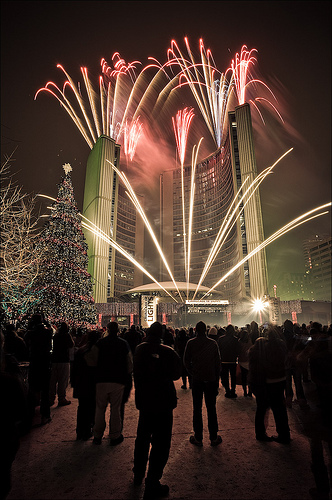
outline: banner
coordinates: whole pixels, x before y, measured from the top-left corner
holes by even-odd
[[[150,295],[142,295],[141,298],[141,323],[143,328],[149,327],[153,322],[157,321],[157,297]]]

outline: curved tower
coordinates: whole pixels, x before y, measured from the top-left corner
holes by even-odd
[[[229,128],[223,146],[196,166],[195,177],[195,194],[191,243],[190,282],[198,283],[205,263],[220,227],[234,198],[245,178],[250,177],[247,185],[255,179],[257,172],[254,150],[250,109],[248,103],[236,108],[234,112],[229,113]],[[181,173],[180,168],[163,172],[160,179],[160,201],[161,239],[162,247],[177,281],[185,281],[184,248],[183,239]],[[236,224],[229,233],[202,284],[210,288],[237,263],[264,240],[259,190],[257,190],[245,207]],[[265,252],[261,251],[222,282],[216,289],[222,293],[225,299],[236,301],[246,298],[263,297],[267,292],[267,278]],[[185,217],[188,221],[189,208],[191,167],[184,167],[184,177]],[[167,279],[165,269],[161,268],[161,280]]]

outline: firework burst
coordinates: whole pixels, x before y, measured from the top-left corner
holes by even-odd
[[[239,106],[248,101],[264,122],[260,106],[268,106],[283,120],[277,108],[277,99],[269,87],[262,80],[254,78],[253,74],[256,63],[256,49],[248,50],[245,44],[235,56],[225,73],[220,72],[216,66],[211,50],[206,48],[201,38],[199,42],[199,59],[195,60],[189,41],[184,38],[186,53],[180,49],[176,41],[172,40],[167,53],[167,61],[163,64],[150,57],[149,64],[138,71],[139,61],[128,63],[117,52],[113,54],[111,66],[102,58],[98,92],[94,90],[85,67],[80,68],[84,85],[75,85],[74,81],[61,65],[56,66],[67,76],[62,89],[53,82],[49,82],[42,88],[37,91],[35,98],[43,91],[49,93],[58,100],[80,131],[91,149],[100,135],[107,135],[122,145],[127,160],[133,161],[146,118],[156,120],[160,119],[171,96],[180,94],[183,88],[189,88],[209,132],[218,148],[222,145],[228,125],[228,115],[235,97]],[[191,235],[193,222],[195,190],[195,169],[198,162],[198,152],[202,140],[193,148],[190,187],[190,198],[188,202],[188,219],[185,212],[184,165],[189,131],[194,115],[192,108],[187,107],[178,112],[172,119],[173,127],[181,170],[182,205],[185,273],[186,279],[189,285],[191,250]],[[244,183],[236,195],[227,215],[222,223],[202,272],[195,294],[203,282],[222,246],[225,242],[247,202],[273,167],[269,167],[256,178],[243,194]],[[126,187],[128,195],[148,229],[174,284],[175,281],[150,224],[140,206],[127,178],[112,165],[117,174]],[[250,253],[232,272],[261,249],[304,221],[300,219],[264,241],[264,246],[257,247],[257,251]],[[255,94],[260,87],[271,95],[271,100]],[[211,290],[215,289],[229,274],[226,274]],[[151,106],[150,114],[145,113],[147,106]],[[151,78],[147,76],[150,70],[154,72]],[[68,97],[69,90],[72,94]]]
[[[47,82],[45,86],[39,89],[35,95],[35,100],[41,92],[47,92],[57,99],[73,121],[91,149],[100,135],[106,135],[112,138],[117,142],[123,142],[125,147],[125,153],[132,160],[141,134],[142,126],[139,121],[139,117],[135,119],[131,118],[136,110],[134,97],[136,88],[137,77],[135,71],[138,61],[127,64],[120,57],[119,53],[115,53],[112,58],[113,64],[113,70],[107,63],[105,59],[100,60],[102,73],[99,78],[99,93],[95,91],[88,75],[87,67],[81,67],[81,72],[83,79],[83,88],[80,84],[76,85],[71,77],[61,64],[56,65],[63,72],[67,79],[64,83],[62,89],[53,82]],[[67,89],[72,91],[75,99],[67,97]],[[83,89],[85,93],[83,98]]]
[[[266,104],[272,108],[282,122],[284,122],[282,117],[277,108],[270,100],[263,97],[256,96],[254,99],[247,98],[246,94],[249,88],[254,85],[261,86],[266,89],[276,103],[277,101],[276,97],[267,84],[260,79],[254,78],[251,69],[257,62],[257,58],[253,55],[257,53],[257,49],[248,50],[246,45],[243,45],[240,53],[236,53],[235,58],[232,60],[230,68],[226,71],[232,71],[232,79],[231,83],[235,89],[239,106],[246,102],[250,102],[258,113],[263,123],[266,124],[257,103],[262,103]]]

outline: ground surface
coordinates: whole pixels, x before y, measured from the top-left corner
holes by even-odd
[[[233,400],[225,399],[223,389],[218,390],[217,407],[220,433],[224,442],[217,447],[211,447],[208,438],[206,418],[204,410],[204,447],[198,448],[188,443],[192,430],[192,409],[191,390],[181,390],[181,383],[177,380],[178,406],[174,413],[173,435],[170,456],[162,481],[170,486],[170,499],[193,500],[241,499],[298,500],[310,499],[309,489],[315,487],[311,466],[310,439],[323,440],[324,458],[328,464],[326,436],[320,429],[317,418],[319,412],[314,398],[313,384],[305,384],[311,410],[303,411],[295,404],[288,411],[292,442],[287,446],[276,443],[262,443],[255,440],[254,427],[255,399],[242,397],[242,388],[238,387],[239,398]],[[111,447],[105,435],[101,446],[94,446],[91,440],[85,442],[77,441],[75,432],[77,400],[72,399],[72,389],[67,393],[72,402],[71,406],[51,408],[52,422],[42,427],[37,425],[23,438],[12,469],[12,489],[7,500],[20,499],[142,499],[144,486],[134,487],[132,474],[134,445],[138,413],[135,407],[133,391],[126,407],[124,430],[125,442],[115,447]],[[275,434],[273,418],[270,414],[268,434]],[[38,407],[36,413],[36,425],[38,421]]]

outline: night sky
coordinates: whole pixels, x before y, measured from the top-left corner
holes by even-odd
[[[140,60],[145,66],[149,55],[164,63],[171,39],[175,39],[184,51],[184,36],[189,38],[191,49],[198,55],[199,38],[203,38],[206,47],[211,49],[218,69],[225,72],[236,52],[240,51],[243,44],[258,50],[256,70],[278,97],[279,109],[285,120],[282,128],[275,118],[267,118],[267,125],[254,128],[258,172],[270,165],[290,147],[295,149],[261,185],[261,193],[264,227],[266,237],[297,216],[331,200],[331,24],[331,2],[236,2],[220,1],[184,2],[115,2],[109,1],[97,2],[30,2],[2,1],[1,6],[2,55],[1,64],[1,138],[2,159],[16,148],[12,170],[25,191],[56,196],[63,164],[69,162],[73,168],[72,176],[78,207],[82,208],[86,160],[90,149],[69,117],[51,95],[43,94],[34,100],[35,92],[50,80],[61,86],[65,79],[57,64],[61,63],[75,81],[82,81],[80,66],[87,66],[92,83],[97,83],[102,56],[110,63],[113,52],[119,52],[126,61]],[[302,241],[310,234],[330,233],[330,216],[324,216],[299,228],[267,248],[268,268],[271,285],[278,280],[279,273],[304,271]],[[206,149],[211,142],[208,131],[203,127]],[[137,186],[140,166],[136,166],[133,170]],[[159,188],[157,184],[150,200],[155,200]],[[156,170],[161,168],[160,158],[155,158]],[[213,146],[203,152],[213,153]]]

